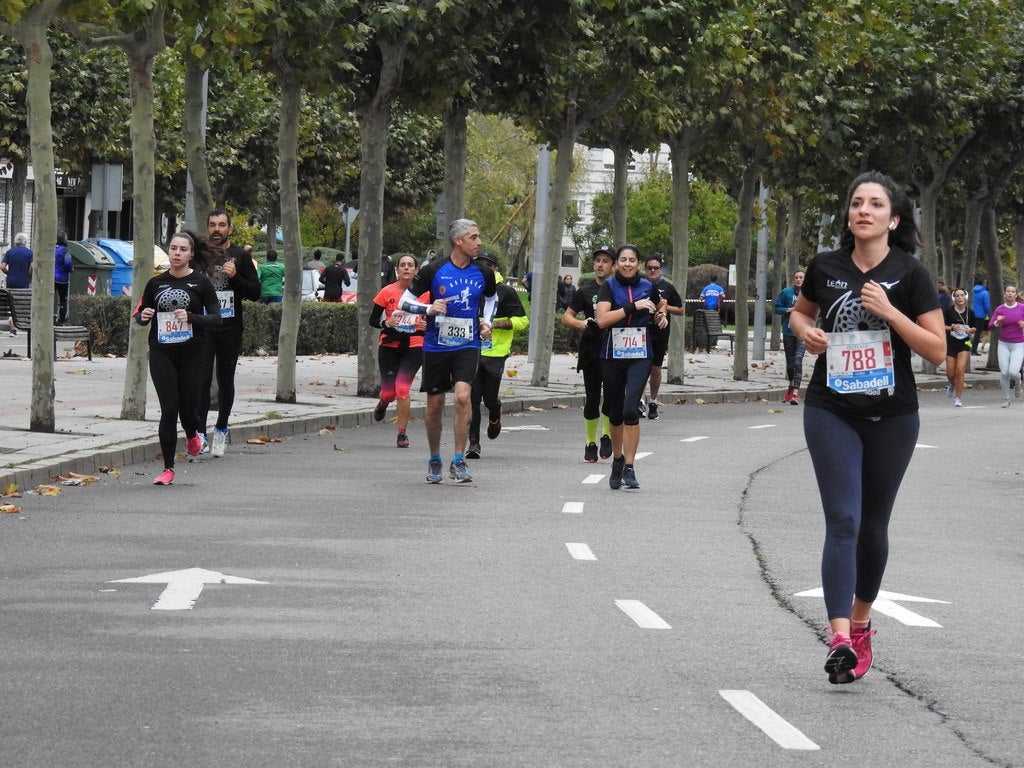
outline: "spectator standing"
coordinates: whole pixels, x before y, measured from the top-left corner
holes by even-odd
[[[243,338],[243,300],[256,301],[261,296],[261,284],[257,272],[244,248],[232,243],[233,227],[229,213],[223,209],[214,209],[208,216],[208,247],[203,249],[207,254],[205,264],[197,257],[194,264],[202,269],[213,285],[220,305],[221,324],[204,333],[208,358],[197,413],[197,420],[204,453],[209,450],[214,457],[222,457],[226,451],[229,420],[235,397],[235,376]],[[207,440],[207,423],[211,400],[211,386],[215,375],[218,389],[218,411],[211,447]]]
[[[786,360],[786,377],[789,385],[782,401],[794,405],[799,405],[799,394],[803,372],[802,366],[805,349],[803,343],[793,332],[790,322],[790,315],[793,311],[806,274],[802,271],[796,271],[793,275],[793,283],[782,290],[776,298],[773,307],[774,313],[781,316],[783,343]]]
[[[7,276],[7,287],[13,289],[26,289],[31,287],[31,279],[33,254],[28,245],[28,238],[26,234],[19,232],[14,236],[14,244],[6,253],[0,263],[0,268]],[[13,318],[9,318],[9,333],[11,337],[17,336],[17,331],[14,327]]]
[[[382,288],[396,281],[396,271],[394,262],[388,254],[382,252],[381,256],[379,276],[381,289]]]
[[[315,249],[313,253],[313,258],[305,263],[304,269],[309,270],[314,270],[321,274],[326,269],[327,265],[322,259],[322,251],[319,249]]]
[[[1017,286],[1009,285],[1004,290],[1004,302],[994,309],[988,325],[989,329],[997,329],[999,333],[997,351],[1004,402],[1002,407],[1010,407],[1010,389],[1014,391],[1015,397],[1021,397],[1021,369],[1024,362],[1024,304],[1018,303]]]
[[[151,376],[160,402],[159,437],[165,470],[154,480],[154,485],[171,485],[174,479],[175,453],[179,418],[186,435],[186,452],[191,456],[198,456],[202,448],[202,442],[197,429],[196,414],[206,361],[203,351],[205,331],[216,327],[221,323],[220,306],[214,287],[207,277],[191,265],[199,240],[189,233],[179,232],[173,236],[168,249],[171,269],[152,278],[145,287],[142,298],[133,315],[140,325],[150,325],[149,340],[149,364]]]
[[[479,361],[481,341],[492,338],[489,322],[480,320],[480,303],[484,303],[483,318],[493,317],[496,297],[494,272],[473,261],[480,249],[481,237],[476,223],[467,219],[457,219],[449,225],[450,256],[435,260],[420,270],[401,298],[400,307],[403,311],[428,315],[424,344],[424,357],[421,391],[428,393],[425,420],[429,449],[427,483],[441,483],[443,463],[440,448],[443,415],[447,391],[454,391],[454,451],[448,475],[459,484],[473,481],[464,457],[471,414],[471,389]],[[418,299],[423,293],[428,293],[429,304]]]
[[[558,286],[558,293],[556,303],[556,310],[564,312],[570,305],[577,289],[573,284],[572,276],[567,274],[563,277]]]
[[[854,178],[846,197],[846,221],[838,250],[819,254],[810,262],[797,304],[790,316],[792,331],[818,359],[805,397],[804,430],[824,510],[825,536],[821,564],[821,578],[831,637],[824,667],[830,684],[852,683],[867,674],[872,662],[871,609],[880,589],[888,557],[888,527],[895,499],[916,445],[920,423],[911,351],[938,366],[945,356],[945,335],[934,282],[925,267],[912,255],[918,243],[913,206],[905,191],[889,177],[873,171]],[[821,311],[821,327],[814,326]]]
[[[942,279],[938,279],[936,282],[936,287],[940,308],[944,312],[951,306],[952,302],[950,292],[948,287]]]
[[[532,271],[527,271],[525,275],[519,281],[521,286],[525,288],[529,299],[532,303],[532,288],[533,276]]]
[[[947,396],[952,396],[954,407],[962,407],[962,399],[964,388],[964,378],[968,363],[972,344],[970,336],[975,324],[974,312],[967,304],[967,291],[958,287],[952,293],[952,306],[944,311],[944,321],[947,334],[946,373],[949,384],[947,388]]]
[[[466,455],[466,459],[479,459],[481,452],[480,438],[481,412],[481,402],[487,407],[489,419],[486,432],[488,439],[495,440],[501,431],[502,404],[499,398],[500,383],[511,348],[515,333],[526,329],[529,325],[529,319],[516,290],[504,282],[504,278],[497,269],[497,258],[489,251],[481,251],[474,261],[485,263],[495,274],[497,300],[494,318],[489,320],[491,328],[491,340],[481,342],[481,356],[471,393],[472,414],[468,437],[469,445]]]
[[[602,434],[600,440],[600,458],[607,459],[612,455],[612,445],[606,400],[602,405],[602,384],[600,350],[602,334],[596,319],[597,296],[601,287],[614,270],[614,252],[610,245],[599,245],[593,253],[593,264],[595,279],[581,284],[570,305],[562,316],[562,325],[581,332],[577,362],[577,371],[583,374],[585,397],[583,412],[586,439],[585,443],[584,460],[589,463],[597,463],[599,454],[597,433],[600,417],[604,414]]]
[[[719,311],[722,307],[722,301],[725,297],[726,293],[724,288],[715,282],[713,276],[707,285],[701,290],[700,297],[704,301],[705,309],[713,311]]]
[[[61,326],[68,322],[68,303],[70,274],[73,270],[73,261],[67,246],[67,240],[65,231],[61,231],[57,234],[54,258],[54,283],[55,291],[58,301],[58,312],[57,321]]]
[[[973,289],[972,306],[975,318],[975,332],[972,343],[972,356],[981,356],[982,336],[987,330],[991,312],[991,299],[984,280],[981,276],[976,276]]]
[[[283,302],[283,285],[285,270],[285,266],[278,261],[278,253],[272,249],[267,251],[266,261],[258,268],[258,277],[261,287],[259,301],[264,304],[279,303]]]
[[[334,263],[326,268],[320,275],[319,282],[325,286],[323,302],[341,302],[343,298],[343,289],[351,285],[351,279],[345,261],[344,254],[339,252],[336,256]]]
[[[659,404],[658,399],[663,372],[663,366],[669,343],[672,315],[684,316],[684,303],[677,289],[663,277],[664,260],[656,255],[648,258],[645,263],[645,276],[654,286],[665,303],[660,309],[665,313],[666,324],[663,328],[656,322],[650,326],[652,337],[652,364],[649,383],[650,391],[650,399],[646,405],[646,414],[649,420],[659,419]],[[641,414],[645,408],[641,403]]]
[[[369,321],[370,326],[381,329],[378,351],[378,358],[381,380],[379,400],[373,411],[374,421],[383,421],[389,402],[396,401],[397,423],[398,431],[396,442],[398,448],[409,447],[407,428],[410,416],[410,396],[412,383],[422,364],[423,333],[426,327],[425,315],[407,313],[398,309],[399,303],[417,272],[416,260],[412,254],[399,254],[396,281],[382,288],[375,298]],[[425,304],[429,299],[429,294],[425,293],[417,298]]]
[[[640,487],[633,466],[640,439],[639,404],[651,370],[652,337],[648,328],[654,321],[665,328],[667,321],[663,304],[656,287],[640,274],[640,253],[635,245],[625,244],[617,250],[617,273],[602,285],[597,298],[596,315],[599,326],[604,330],[600,350],[604,396],[608,406],[613,454],[609,485],[614,491],[622,487],[636,489]]]

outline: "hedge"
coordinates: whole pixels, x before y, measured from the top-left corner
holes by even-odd
[[[356,354],[358,345],[356,305],[324,302],[302,302],[296,354],[305,355],[324,353]],[[129,321],[131,301],[128,297],[72,296],[79,323],[91,329],[93,336],[94,354],[122,356],[127,354]],[[242,355],[250,356],[262,353],[276,354],[282,304],[263,304],[246,302],[244,306],[244,325]],[[576,349],[574,332],[561,325],[559,314],[555,316],[554,353],[567,353]],[[515,337],[512,350],[513,354],[527,354],[529,333],[525,331]]]

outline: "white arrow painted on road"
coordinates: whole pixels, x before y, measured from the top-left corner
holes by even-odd
[[[190,568],[181,570],[154,574],[138,577],[114,580],[109,583],[160,583],[168,584],[151,610],[185,610],[192,609],[206,584],[263,584],[268,583],[240,577],[230,576],[219,572],[198,568]]]
[[[882,590],[878,594],[872,608],[882,614],[893,618],[907,626],[941,628],[940,624],[928,618],[913,612],[897,604],[897,602],[915,602],[949,604],[947,601],[889,592]],[[822,588],[818,588],[798,593],[795,596],[812,597],[824,597]]]

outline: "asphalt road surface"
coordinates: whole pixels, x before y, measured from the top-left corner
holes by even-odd
[[[1024,406],[1001,410],[998,392],[972,394],[973,408],[953,409],[940,392],[923,395],[921,442],[893,515],[885,613],[875,612],[875,667],[855,685],[830,686],[823,670],[825,613],[817,589],[823,523],[801,429],[801,409],[767,403],[665,406],[661,420],[643,423],[638,492],[607,488],[609,462],[583,463],[581,412],[554,409],[506,417],[503,435],[485,443],[471,485],[427,485],[423,425],[413,424],[411,450],[396,450],[392,424],[303,436],[261,446],[231,446],[226,458],[179,463],[178,480],[168,489],[150,485],[159,463],[129,466],[90,485],[17,500],[23,512],[0,516],[0,765],[13,767],[552,766],[1023,766],[1021,668],[1020,428]]]

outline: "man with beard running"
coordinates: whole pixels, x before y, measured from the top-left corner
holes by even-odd
[[[197,422],[205,453],[207,449],[206,429],[211,397],[210,393],[213,377],[216,372],[218,390],[218,414],[210,450],[213,456],[222,457],[225,453],[228,434],[228,423],[235,396],[235,372],[242,345],[243,321],[242,299],[258,301],[261,293],[261,284],[251,260],[243,248],[230,242],[233,231],[230,215],[223,209],[214,209],[208,216],[208,237],[211,254],[208,264],[199,265],[214,285],[221,307],[222,325],[205,333],[207,358],[197,414]]]

